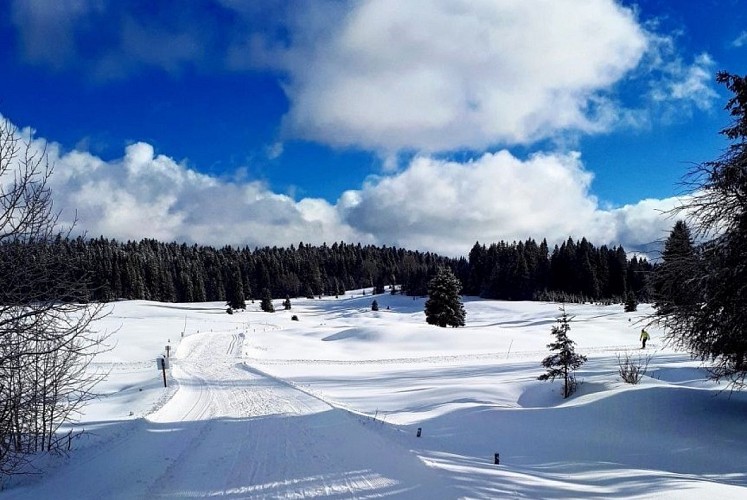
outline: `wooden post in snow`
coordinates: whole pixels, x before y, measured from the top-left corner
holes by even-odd
[[[168,364],[167,362],[167,358],[161,356],[157,358],[157,365],[158,369],[162,370],[164,387],[167,387],[166,374],[166,369]]]

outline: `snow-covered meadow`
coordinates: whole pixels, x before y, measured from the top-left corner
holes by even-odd
[[[706,372],[686,355],[667,348],[656,328],[645,351],[639,351],[640,319],[651,310],[643,304],[636,313],[624,313],[621,306],[567,305],[572,320],[570,336],[589,361],[578,371],[579,391],[566,401],[560,397],[560,382],[538,382],[559,304],[466,299],[467,327],[447,330],[425,324],[422,298],[376,295],[381,310],[371,311],[372,296],[358,291],[336,298],[292,300],[293,310],[262,314],[258,303],[229,316],[221,303],[169,304],[139,301],[114,303],[98,327],[110,331],[116,345],[96,360],[95,367],[109,374],[99,387],[102,397],[88,406],[77,427],[87,432],[74,441],[71,456],[45,461],[46,474],[13,479],[0,498],[155,498],[159,497],[296,498],[696,498],[747,498],[747,394],[724,391],[725,386],[706,381]],[[624,384],[618,374],[618,354],[651,355],[649,370],[639,385]],[[173,348],[166,389],[155,360],[167,344]]]

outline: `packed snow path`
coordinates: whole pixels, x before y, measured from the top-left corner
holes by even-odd
[[[359,417],[333,407],[321,400],[252,369],[240,360],[244,333],[201,333],[183,339],[172,363],[172,376],[179,382],[178,390],[168,402],[146,418],[122,425],[103,446],[75,451],[69,465],[58,472],[69,477],[52,477],[36,486],[9,491],[11,498],[145,498],[174,497],[185,498],[214,496],[232,498],[365,498],[390,496],[413,498],[457,498],[433,471],[393,437],[379,433]],[[76,478],[75,482],[68,481],[71,474]]]

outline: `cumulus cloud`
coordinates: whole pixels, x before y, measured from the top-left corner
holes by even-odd
[[[99,80],[124,78],[153,66],[177,75],[187,67],[206,71],[275,72],[291,106],[284,118],[281,140],[301,138],[335,146],[350,146],[378,152],[390,167],[399,152],[482,151],[572,134],[601,133],[618,127],[647,125],[657,118],[648,108],[652,102],[660,104],[667,119],[679,109],[709,109],[716,95],[709,80],[714,62],[704,53],[689,63],[680,55],[674,34],[659,33],[655,22],[642,23],[636,11],[615,0],[538,0],[534,2],[479,0],[381,0],[300,2],[215,0],[185,3],[178,11],[153,2],[138,10],[128,2],[14,0],[9,4],[23,54],[30,63],[78,69]],[[636,88],[625,93],[625,103],[617,92],[624,85]]]
[[[494,154],[489,153],[465,164],[424,157],[417,158],[402,172],[365,185],[361,190],[347,192],[340,199],[337,206],[345,215],[345,220],[359,231],[374,234],[378,241],[408,247],[432,250],[451,255],[464,255],[475,241],[488,242],[547,238],[549,243],[559,243],[570,237],[578,238],[585,237],[596,244],[622,244],[631,250],[644,250],[665,236],[673,222],[663,213],[677,204],[675,199],[649,200],[615,209],[603,209],[589,190],[593,176],[582,164],[579,154],[538,154],[522,161],[505,150]]]
[[[481,150],[495,144],[529,143],[565,130],[592,132],[608,129],[613,114],[604,92],[638,64],[647,47],[647,38],[632,12],[611,0],[515,2],[441,0],[373,1],[350,3],[350,10],[332,21],[325,17],[325,31],[305,17],[294,29],[300,38],[284,55],[291,82],[286,88],[292,104],[284,123],[289,134],[325,143],[390,151],[405,149],[441,151],[465,148]]]
[[[55,167],[51,182],[56,207],[63,210],[62,223],[70,223],[77,214],[77,230],[95,238],[100,235],[125,240],[146,238],[221,246],[226,244],[256,246],[342,241],[392,245],[456,256],[465,255],[475,241],[488,242],[546,238],[551,245],[568,239],[585,237],[595,244],[623,245],[630,251],[646,251],[655,242],[665,238],[673,222],[662,213],[678,204],[676,199],[648,200],[615,209],[601,208],[589,189],[594,176],[586,169],[578,153],[534,155],[523,160],[506,151],[486,154],[462,163],[419,155],[399,172],[385,175],[343,193],[334,204],[321,199],[306,198],[299,200],[274,192],[258,181],[230,182],[196,172],[164,155],[156,154],[152,146],[141,142],[127,146],[121,158],[106,161],[85,151],[62,151],[56,143],[47,144],[47,152]],[[38,149],[45,145],[26,128],[20,133]]]
[[[140,142],[128,146],[121,158],[106,161],[87,152],[75,151],[65,152],[55,143],[46,144],[46,151],[55,169],[50,181],[56,208],[62,209],[61,223],[68,226],[77,217],[76,231],[95,237],[102,235],[123,240],[147,238],[221,246],[227,244],[257,246],[271,245],[286,246],[301,241],[318,244],[340,240],[370,242],[372,237],[358,232],[341,219],[335,207],[324,200],[307,199],[297,202],[287,196],[274,193],[260,182],[229,182],[194,171],[164,155],[156,154],[151,145]],[[45,145],[44,141],[34,137],[33,130],[25,129],[18,133],[40,151]]]

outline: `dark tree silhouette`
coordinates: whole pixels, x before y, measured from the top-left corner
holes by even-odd
[[[653,319],[664,326],[668,339],[675,345],[690,351],[694,357],[711,363],[711,376],[716,379],[725,378],[738,387],[743,387],[747,369],[745,355],[747,351],[747,269],[747,78],[720,71],[716,79],[734,94],[725,105],[733,119],[732,124],[719,132],[732,142],[718,159],[695,166],[689,173],[686,181],[692,195],[674,212],[685,217],[696,241],[700,242],[693,254],[687,249],[686,234],[672,235],[668,253],[661,273],[657,273],[657,312]],[[666,288],[675,286],[678,281],[685,286],[680,292],[674,293]]]
[[[428,289],[428,293],[429,297],[425,304],[425,313],[427,323],[443,327],[450,326],[455,327],[464,326],[466,313],[463,306],[460,293],[462,287],[461,283],[449,268],[441,268],[436,276],[429,282]]]
[[[542,366],[547,368],[547,372],[538,377],[539,380],[549,380],[554,381],[555,378],[562,378],[564,382],[563,397],[567,398],[575,391],[576,385],[575,376],[574,372],[588,359],[586,357],[575,352],[575,342],[568,337],[568,333],[571,329],[570,324],[573,318],[568,316],[564,306],[560,308],[561,312],[561,316],[557,318],[557,324],[552,327],[551,333],[555,337],[555,341],[547,345],[550,350],[556,353],[546,357],[542,362]]]

